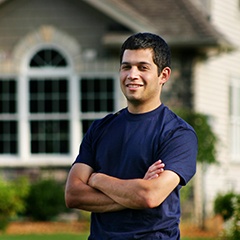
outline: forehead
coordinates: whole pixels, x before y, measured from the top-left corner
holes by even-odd
[[[153,61],[153,53],[152,49],[148,49],[150,48],[146,49],[140,49],[134,50],[126,49],[123,54],[122,61],[122,63],[127,62],[147,62],[152,63]]]

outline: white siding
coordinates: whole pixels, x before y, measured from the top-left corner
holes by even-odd
[[[217,156],[219,164],[220,165],[210,166],[206,173],[206,183],[205,190],[207,207],[207,211],[210,213],[212,209],[212,203],[217,193],[232,190],[240,192],[240,180],[239,176],[240,168],[240,163],[235,163],[231,160],[230,151],[230,135],[229,94],[229,87],[231,78],[235,77],[240,78],[240,50],[235,50],[234,52],[228,53],[224,53],[210,57],[206,62],[200,62],[196,65],[195,78],[195,109],[211,116],[213,129],[218,136],[219,139]],[[212,3],[211,21],[216,28],[226,36],[229,41],[236,45],[236,49],[240,47],[240,13],[237,0],[221,1],[213,0]]]

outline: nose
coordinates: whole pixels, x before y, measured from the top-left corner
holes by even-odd
[[[131,70],[130,68],[127,76],[128,79],[134,79],[138,77],[138,71],[137,67],[133,67],[135,66],[131,67]]]

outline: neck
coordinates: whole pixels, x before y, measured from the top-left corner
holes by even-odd
[[[128,111],[133,114],[140,114],[149,112],[154,110],[160,106],[161,105],[161,101],[159,101],[158,104],[153,105],[149,106],[138,104],[139,105],[135,104],[136,105],[132,104],[128,104]]]

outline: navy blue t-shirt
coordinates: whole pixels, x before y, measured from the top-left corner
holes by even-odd
[[[91,126],[84,138],[80,147],[80,151],[75,163],[84,163],[92,167],[96,172],[100,172],[115,177],[122,179],[126,179],[143,178],[149,167],[155,162],[160,159],[165,163],[165,170],[172,170],[180,176],[180,184],[157,208],[139,210],[127,209],[120,211],[105,213],[92,213],[91,218],[91,231],[89,239],[100,240],[114,239],[119,240],[142,239],[146,240],[155,239],[170,239],[175,240],[180,238],[179,228],[180,210],[179,189],[189,181],[195,173],[196,169],[197,143],[197,137],[192,127],[168,109],[165,105],[161,104],[160,107],[150,112],[141,114],[130,114],[126,108],[115,114],[111,114],[100,120],[95,121]]]

